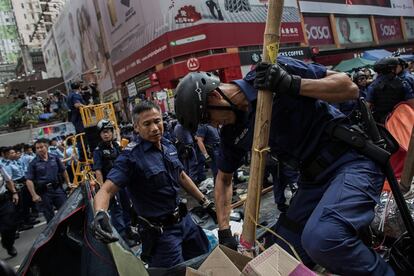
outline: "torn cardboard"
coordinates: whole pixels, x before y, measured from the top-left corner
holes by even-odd
[[[252,260],[251,258],[243,255],[224,246],[220,245],[215,248],[203,263],[198,270],[187,268],[186,272],[186,276],[240,276],[241,272],[248,262]]]
[[[241,275],[248,276],[315,276],[317,275],[303,264],[296,259],[278,245],[275,244],[269,248],[248,263],[244,268]]]

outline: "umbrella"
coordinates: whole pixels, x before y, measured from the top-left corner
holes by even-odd
[[[374,50],[368,50],[363,52],[362,57],[362,58],[374,61],[376,61],[383,58],[392,56],[392,52],[388,51],[384,49],[378,49]]]
[[[344,72],[351,72],[358,68],[370,66],[374,64],[376,62],[375,61],[362,58],[352,58],[354,59],[345,60],[341,61],[338,65],[334,67],[334,70]]]

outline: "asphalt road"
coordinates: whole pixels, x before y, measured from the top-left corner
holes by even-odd
[[[24,231],[20,232],[20,238],[15,241],[15,246],[17,250],[18,255],[12,258],[8,255],[6,250],[0,246],[0,259],[4,260],[12,267],[13,267],[16,271],[26,256],[34,241],[41,232],[45,227],[46,223],[42,217],[42,222],[34,226],[34,228]]]

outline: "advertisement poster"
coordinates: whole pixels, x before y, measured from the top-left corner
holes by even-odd
[[[406,27],[406,32],[407,38],[412,40],[413,38],[414,40],[414,18],[406,19],[408,18],[404,19]]]
[[[331,29],[329,17],[325,16],[318,17],[304,16],[304,20],[306,33],[308,39],[309,45],[313,46],[322,45],[330,45],[334,44],[334,40]]]
[[[47,73],[49,79],[50,78],[55,78],[62,77],[59,60],[59,58],[54,38],[53,32],[49,32],[46,38],[43,43],[42,48],[43,55]]]
[[[400,20],[399,18],[385,17],[376,17],[375,20],[375,25],[379,41],[383,42],[384,41],[395,41],[402,40],[403,38],[403,33],[402,33]]]
[[[108,0],[99,1],[99,5],[106,35],[111,52],[111,60],[114,65],[115,73],[118,83],[132,77],[136,71],[140,72],[162,61],[163,57],[174,55],[178,56],[186,53],[188,49],[184,50],[184,46],[194,45],[193,49],[209,48],[213,42],[213,47],[224,47],[232,42],[223,40],[230,38],[236,26],[232,25],[232,29],[224,27],[229,23],[235,24],[250,23],[264,23],[267,15],[267,1],[257,0],[209,0],[205,1],[183,0],[147,0],[125,1]],[[303,34],[301,29],[299,12],[296,0],[285,0],[281,31],[283,40],[294,43],[303,41]],[[164,42],[154,43],[154,40],[170,32],[179,30],[186,31],[187,35],[177,38],[166,37]],[[204,24],[211,24],[210,31],[220,35],[221,39],[215,40],[208,37],[209,33],[204,33],[195,28]],[[233,46],[236,42],[242,45],[244,37],[238,36],[239,41],[233,41]]]
[[[336,17],[336,28],[340,44],[363,43],[372,42],[373,40],[369,18],[367,17]]]
[[[112,89],[112,83],[109,71],[109,64],[104,52],[103,45],[93,4],[93,1],[73,0],[67,3],[54,27],[54,34],[57,47],[61,62],[64,80],[68,81],[76,79],[81,79],[88,83],[95,82],[98,84],[98,88],[102,93]]]
[[[325,13],[348,14],[363,14],[391,16],[412,16],[414,13],[414,0],[352,0],[348,1],[344,0],[299,0],[300,8],[302,13]]]

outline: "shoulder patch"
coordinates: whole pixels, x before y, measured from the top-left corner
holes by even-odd
[[[139,143],[137,143],[133,141],[134,142],[131,142],[126,146],[124,150],[128,151],[128,150],[130,151],[134,149],[138,144]]]

